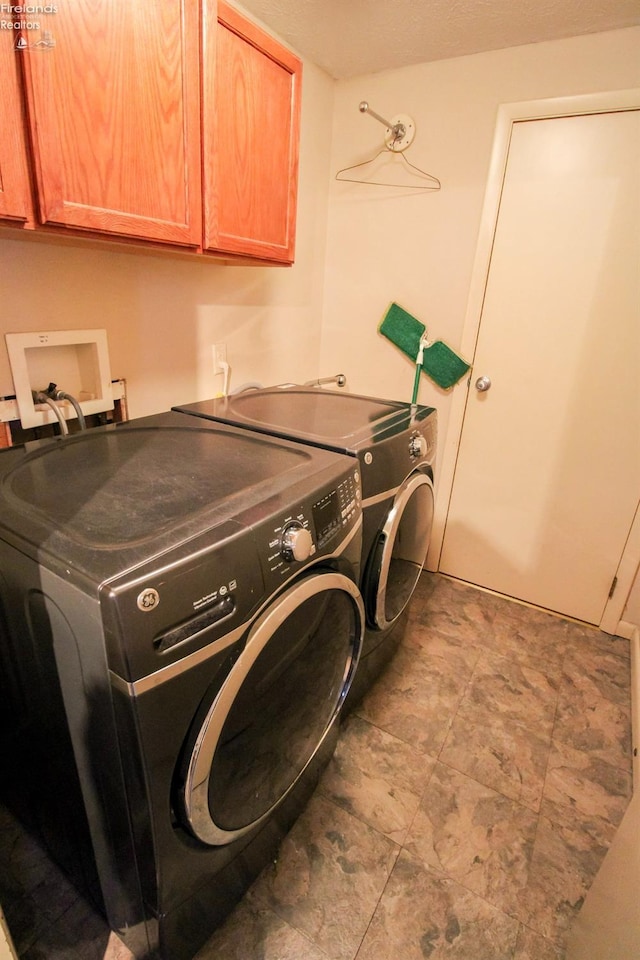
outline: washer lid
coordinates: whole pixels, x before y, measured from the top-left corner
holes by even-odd
[[[368,445],[409,428],[412,422],[423,420],[433,412],[432,408],[420,406],[412,413],[411,404],[316,388],[294,387],[282,387],[247,391],[234,396],[219,398],[174,408],[179,411],[300,441],[345,453],[356,454],[361,446]]]
[[[226,521],[244,522],[242,515],[289,490],[310,492],[318,483],[318,476],[329,468],[337,475],[350,468],[349,460],[220,424],[168,413],[112,427],[98,428],[53,441],[39,441],[11,449],[0,456],[0,527],[7,539],[19,539],[73,567],[81,568],[102,580]]]

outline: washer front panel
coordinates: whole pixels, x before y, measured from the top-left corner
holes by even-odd
[[[332,724],[349,689],[357,662],[364,629],[364,610],[360,593],[353,581],[340,573],[324,571],[309,575],[285,591],[256,622],[249,635],[245,648],[216,696],[196,736],[188,762],[182,800],[188,827],[198,839],[209,845],[228,844],[262,823],[293,787],[315,755]]]
[[[412,596],[423,566],[429,545],[433,516],[434,498],[431,478],[420,472],[415,472],[398,491],[374,549],[374,556],[370,559],[369,574],[365,589],[367,596],[367,609],[372,626],[382,630],[390,627],[400,615]]]

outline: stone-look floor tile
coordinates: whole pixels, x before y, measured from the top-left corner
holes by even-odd
[[[414,622],[407,631],[398,655],[400,659],[419,659],[428,666],[432,665],[445,675],[471,675],[482,653],[482,647],[474,644],[456,641],[455,637],[441,632],[436,627]]]
[[[410,636],[405,638],[392,663],[397,672],[411,675],[417,671],[423,682],[431,686],[439,686],[453,683],[457,689],[462,690],[471,677],[476,664],[481,654],[476,647],[457,647],[450,642],[450,638],[433,631],[426,635],[419,628]]]
[[[586,692],[578,687],[574,678],[565,675],[560,687],[556,720],[553,733],[554,740],[571,745],[578,750],[588,751],[591,756],[630,771],[631,767],[631,706],[623,706],[591,692]]]
[[[519,894],[526,887],[536,829],[537,817],[532,811],[438,762],[404,846],[414,856],[473,891],[504,912],[513,913],[517,906]]]
[[[51,924],[43,914],[32,897],[28,894],[23,894],[23,896],[7,904],[3,904],[4,914],[16,949],[20,957],[42,937],[49,928]]]
[[[6,828],[2,851],[2,876],[0,880],[0,890],[2,894],[13,893],[18,896],[27,891],[31,891],[55,870],[44,848],[27,830],[23,828],[5,810],[3,833]]]
[[[494,650],[519,662],[535,665],[547,664],[545,668],[548,673],[554,665],[557,669],[568,652],[568,626],[567,621],[552,614],[530,608],[515,602],[505,601],[496,613],[489,641]]]
[[[100,960],[135,960],[134,955],[114,933],[110,932],[109,938],[103,953],[100,956]]]
[[[63,872],[51,861],[42,845],[5,812],[3,819],[7,833],[4,839],[0,885],[0,899],[18,952],[23,953],[39,941],[60,918],[67,914],[70,908],[79,898],[79,894]]]
[[[55,936],[52,932],[49,937],[38,942],[31,947],[24,953],[19,953],[20,960],[84,960],[84,954],[77,951],[69,941],[67,935],[64,933],[60,940],[56,940]]]
[[[225,923],[201,949],[193,960],[259,960],[321,960],[326,960],[327,955],[302,934],[296,930],[268,909],[257,909],[245,899],[234,911]]]
[[[424,602],[410,608],[410,617],[411,621],[436,630],[441,633],[451,637],[460,645],[483,645],[491,632],[495,608],[495,602],[493,597],[478,590],[470,589],[464,585],[442,577],[438,577],[432,592]]]
[[[91,906],[79,896],[69,910],[55,922],[48,926],[26,952],[18,951],[22,960],[81,960],[134,960],[133,955],[108,927],[103,918],[97,915]]]
[[[534,667],[485,652],[477,664],[468,688],[459,708],[458,715],[472,722],[482,722],[482,717],[493,717],[498,716],[537,731],[542,736],[551,735],[558,697],[557,685],[554,679]]]
[[[513,956],[513,960],[563,960],[564,956],[564,951],[552,942],[544,938],[528,928],[522,925],[519,930],[515,952]]]
[[[398,846],[330,801],[316,794],[283,843],[277,862],[264,871],[249,893],[251,902],[270,909],[311,940],[333,960],[352,960],[364,934],[399,852]]]
[[[356,709],[360,717],[423,752],[436,756],[442,747],[452,719],[466,687],[467,677],[443,672],[445,665],[440,663],[440,673],[436,669],[437,663],[429,664],[402,649]]]
[[[415,814],[420,800],[436,760],[354,715],[345,723],[334,755],[320,782],[319,790],[330,799],[397,843],[402,844]]]
[[[110,931],[105,920],[95,912],[87,901],[79,897],[64,917],[65,929],[73,929],[77,935],[77,940],[72,941],[76,950],[81,956],[82,960],[130,960],[132,954],[124,945],[115,934]],[[55,928],[60,929],[62,925],[59,920]],[[69,954],[74,960],[76,956]]]
[[[578,824],[601,844],[609,844],[623,816],[632,794],[632,777],[630,772],[624,771],[582,750],[578,750],[566,744],[555,742],[551,749],[544,790],[542,813],[559,824]]]
[[[381,728],[375,731],[354,714],[344,729],[334,770],[284,842],[277,863],[268,867],[229,920],[210,940],[200,960],[344,960],[452,960],[561,960],[563,939],[601,863],[630,785],[629,642],[433,574],[423,573],[408,612],[408,629],[395,661],[367,697],[360,715]],[[82,900],[61,887],[53,898],[54,868],[11,813],[0,807],[0,899],[24,960],[133,960],[128,950]],[[423,774],[434,808],[422,807],[412,822],[416,855],[400,848],[379,830],[398,837],[415,801],[418,784]],[[542,744],[549,739],[548,719],[556,703],[553,746],[532,848],[529,819],[538,802]],[[513,847],[512,891],[506,889],[501,869],[509,863],[497,850]],[[442,748],[438,777],[434,760]]]
[[[424,570],[419,578],[411,600],[410,608],[416,609],[429,600],[434,591],[437,584],[441,577],[435,573]]]
[[[511,960],[517,936],[518,923],[451,879],[444,876],[403,851],[397,862],[357,956],[357,960],[389,960],[394,957],[409,960]]]
[[[630,707],[630,661],[611,652],[587,648],[580,652],[572,650],[563,662],[563,679],[567,679],[575,689],[592,696],[600,696],[625,708]]]
[[[529,882],[520,895],[517,914],[522,923],[545,938],[554,941],[558,947],[563,946],[566,935],[581,907],[588,889],[594,878],[606,852],[606,846],[597,843],[593,837],[579,827],[555,823],[545,816],[540,815],[529,872]]]
[[[49,921],[54,922],[64,914],[78,901],[79,897],[77,890],[63,872],[55,865],[47,861],[47,867],[42,870],[40,882],[32,889],[31,893],[37,908]]]
[[[589,625],[567,621],[567,637],[569,650],[581,655],[590,651],[597,654],[611,654],[630,661],[631,649],[629,640],[618,636],[614,636],[603,632]]]
[[[538,813],[542,799],[545,774],[551,745],[551,736],[541,736],[534,730],[526,728],[498,714],[490,717],[484,710],[481,714],[481,722],[472,722],[459,714],[455,717],[439,758],[443,762],[509,798],[518,802]]]

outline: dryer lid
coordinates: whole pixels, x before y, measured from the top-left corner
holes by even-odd
[[[371,444],[411,427],[412,423],[423,420],[434,412],[430,407],[418,406],[414,411],[408,403],[315,388],[295,387],[275,388],[256,390],[174,408],[180,411],[300,441],[345,453],[356,454],[361,446]]]
[[[169,412],[114,427],[94,429],[54,441],[39,441],[7,451],[0,459],[0,534],[11,540],[15,536],[45,554],[102,580],[232,519],[244,523],[243,514],[291,489],[313,489],[319,475],[329,468],[342,473],[350,462],[325,452]]]

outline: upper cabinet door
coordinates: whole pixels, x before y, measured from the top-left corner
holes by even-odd
[[[294,259],[301,92],[301,63],[295,56],[221,0],[217,4],[217,29],[210,28],[216,24],[216,2],[205,0],[205,21],[203,63],[203,132],[205,220],[205,248],[289,263]]]
[[[158,4],[140,0],[76,0],[57,6],[57,13],[46,17],[46,37],[38,47],[25,30],[29,44],[21,53],[24,65],[30,135],[38,189],[40,221],[44,223],[193,246],[201,244],[199,52],[199,5],[191,0],[164,0]]]
[[[21,222],[27,221],[30,216],[30,193],[22,112],[22,96],[19,82],[17,57],[21,55],[16,51],[16,36],[11,29],[0,29],[0,75],[3,81],[3,103],[0,112],[0,217]]]

